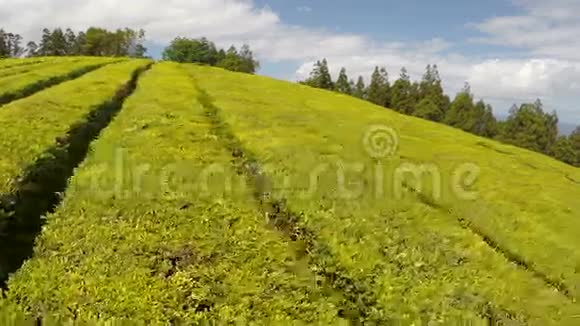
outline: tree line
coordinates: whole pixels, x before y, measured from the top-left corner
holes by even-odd
[[[308,78],[300,83],[309,86],[333,91],[357,97],[401,113],[449,125],[477,135],[493,139],[548,155],[571,165],[580,167],[580,125],[570,136],[559,136],[557,114],[545,112],[541,101],[537,100],[533,103],[525,103],[510,109],[508,118],[504,121],[498,121],[493,114],[493,108],[482,100],[476,101],[468,83],[452,100],[444,92],[437,65],[428,65],[420,81],[411,81],[406,69],[402,68],[398,79],[391,84],[387,70],[383,67],[375,67],[370,79],[370,83],[366,85],[363,77],[359,76],[356,82],[349,78],[344,66],[335,81],[330,74],[327,59],[316,62]]]
[[[98,56],[121,57],[144,57],[147,50],[144,45],[145,37],[145,30],[135,30],[128,28],[113,30],[95,27],[91,27],[84,31],[75,32],[69,28],[43,29],[41,38],[38,42],[30,41],[24,46],[22,37],[18,34],[10,33],[0,29],[0,58],[10,57],[61,56]],[[163,59],[184,63],[196,63],[220,67],[228,70],[254,74],[260,66],[249,46],[245,43],[239,50],[233,45],[227,50],[217,48],[215,44],[204,37],[198,39],[177,37],[171,43],[163,52]]]
[[[232,45],[227,51],[223,49],[218,49],[215,44],[204,37],[197,39],[179,37],[174,39],[168,47],[163,51],[163,59],[173,61],[184,63],[196,63],[220,67],[228,70],[253,74],[259,69],[259,63],[254,57],[249,45],[245,44],[241,47],[239,51]]]
[[[47,28],[43,28],[41,38],[38,42],[32,41],[28,42],[25,47],[22,43],[23,39],[20,35],[11,33],[6,33],[0,28],[0,57],[16,57],[25,56],[29,57],[44,56],[100,56],[123,57],[143,57],[147,49],[143,45],[145,38],[145,31],[127,28],[110,31],[103,28],[91,27],[84,31],[75,32],[69,28],[66,29],[58,28],[51,30]]]

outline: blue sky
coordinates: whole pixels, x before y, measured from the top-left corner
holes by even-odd
[[[392,42],[413,42],[438,38],[442,38],[455,44],[450,50],[464,54],[482,57],[514,55],[518,52],[506,47],[478,44],[463,41],[482,35],[477,29],[469,26],[471,23],[482,21],[490,17],[517,14],[518,10],[512,2],[501,0],[475,1],[447,0],[443,1],[382,1],[376,0],[360,2],[344,0],[295,1],[279,0],[261,0],[255,2],[259,6],[267,6],[277,13],[283,21],[289,24],[316,29],[323,29],[335,32],[353,33],[367,36],[377,41]],[[272,63],[265,61],[261,73],[278,77],[285,78],[294,73],[297,67],[295,62],[281,63]]]
[[[249,43],[262,63],[260,74],[293,81],[307,77],[314,61],[326,56],[335,77],[340,67],[345,67],[352,78],[362,75],[368,77],[375,65],[386,67],[393,81],[404,65],[414,79],[420,78],[426,64],[438,64],[446,92],[453,96],[468,81],[476,97],[491,103],[497,115],[505,115],[512,104],[542,99],[547,110],[556,110],[561,120],[580,125],[580,17],[580,0],[494,0],[480,1],[441,0],[437,1],[321,0],[166,0],[161,4],[156,0],[0,0],[0,20],[6,29],[20,32],[26,40],[39,38],[42,27],[68,26],[77,30],[93,26],[142,28],[146,30],[151,55],[158,57],[165,46],[176,36],[195,37],[207,36],[221,47]]]
[[[352,1],[340,0],[336,1],[324,0],[308,3],[311,1],[289,1],[277,0],[263,1],[257,2],[262,5],[271,7],[274,11],[279,12],[282,19],[290,24],[367,35],[379,41],[417,41],[434,38],[443,38],[452,42],[459,42],[479,34],[474,28],[465,28],[468,24],[484,20],[491,16],[516,14],[517,10],[511,3],[502,0],[472,1],[449,0],[443,1],[420,1],[416,0],[400,1],[365,1],[363,5]],[[471,46],[465,49],[470,50]]]
[[[287,24],[313,30],[360,35],[374,42],[409,44],[437,39],[446,42],[447,46],[436,54],[440,57],[451,56],[459,56],[475,65],[489,61],[500,60],[506,65],[505,74],[520,74],[520,79],[530,77],[528,81],[516,80],[513,84],[518,85],[533,84],[533,76],[527,76],[526,68],[533,75],[535,69],[540,79],[544,73],[544,61],[562,59],[557,56],[538,55],[531,46],[513,46],[509,39],[502,42],[484,41],[478,40],[489,36],[489,28],[480,26],[488,23],[493,26],[494,19],[511,19],[536,17],[534,11],[543,11],[542,7],[534,8],[534,1],[508,1],[504,0],[472,1],[449,0],[441,1],[371,1],[357,2],[344,0],[334,1],[327,0],[309,1],[259,0],[254,4],[258,7],[266,7],[277,13],[281,21]],[[557,110],[562,120],[572,123],[580,123],[580,98],[574,95],[574,90],[561,92],[553,89],[546,91],[535,91],[533,86],[529,91],[518,89],[512,95],[502,90],[494,91],[494,83],[493,76],[486,81],[481,83],[481,78],[473,78],[476,82],[473,89],[477,96],[478,84],[482,84],[482,97],[493,104],[498,115],[505,115],[512,104],[539,98],[544,100],[547,110]],[[306,70],[296,78],[296,72],[303,63],[303,60],[293,60],[271,61],[266,58],[263,62],[261,73],[279,78],[290,79],[300,79]],[[557,70],[571,70],[574,77],[580,77],[577,66],[567,68],[570,58],[564,54],[564,62],[552,63]],[[462,80],[455,77],[447,86],[447,91],[453,95],[466,81],[470,81],[469,75]],[[554,8],[567,11],[565,2],[559,9],[558,3],[554,3]],[[438,62],[417,62],[417,66],[421,67],[428,63],[439,63]],[[560,24],[560,20],[546,21],[556,26]],[[394,71],[390,70],[392,76],[396,76],[398,67],[394,66]],[[508,25],[507,29],[512,28],[518,31],[519,26]],[[495,68],[497,74],[502,72],[501,65]],[[419,78],[420,72],[417,67],[414,78]],[[491,32],[502,33],[501,27]],[[520,64],[520,71],[511,66]],[[490,70],[494,70],[493,64],[488,64]],[[578,8],[574,6],[569,10],[573,12]],[[549,96],[550,92],[559,96]],[[538,59],[543,61],[530,63]]]

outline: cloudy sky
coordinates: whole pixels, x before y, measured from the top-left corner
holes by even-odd
[[[447,91],[454,95],[468,80],[475,95],[492,103],[498,115],[505,114],[513,103],[541,98],[548,110],[556,110],[563,121],[580,125],[580,0],[442,0],[438,1],[350,0],[125,0],[0,0],[0,23],[5,29],[22,34],[27,39],[38,39],[41,27],[71,27],[78,30],[92,25],[114,28],[127,26],[146,29],[150,55],[158,56],[162,49],[174,36],[209,37],[221,46],[249,42],[262,63],[261,74],[289,80],[301,79],[307,76],[315,59],[327,57],[334,73],[343,65],[352,77],[363,75],[368,76],[375,65],[385,65],[394,80],[402,66],[406,67],[414,78],[419,78],[427,63],[438,64]]]

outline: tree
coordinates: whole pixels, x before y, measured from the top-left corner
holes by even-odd
[[[424,106],[420,112],[414,114],[425,118],[425,114],[429,116],[427,119],[435,121],[442,121],[449,107],[450,103],[449,97],[445,95],[438,70],[437,65],[432,66],[428,65],[418,88],[418,96],[419,100],[428,99],[429,101],[423,103],[432,103],[435,107],[430,106],[430,110],[426,111]]]
[[[11,56],[10,55],[6,39],[7,39],[7,33],[2,29],[0,29],[0,58],[3,58]]]
[[[65,32],[66,47],[66,51],[67,55],[78,55],[81,53],[76,52],[76,36],[74,32],[69,28],[67,28]]]
[[[233,71],[237,71],[238,67],[242,64],[241,59],[236,48],[232,44],[225,54],[225,55],[222,59],[217,62],[217,66],[225,69]]]
[[[362,99],[366,99],[366,88],[363,77],[361,76],[359,76],[357,82],[353,91],[353,95],[358,98]]]
[[[346,70],[343,66],[340,71],[339,75],[335,84],[335,90],[341,93],[346,94],[352,94],[352,88],[347,75]]]
[[[60,28],[56,28],[51,34],[50,47],[51,51],[48,55],[60,56],[64,56],[68,54],[68,45],[66,37],[64,32]]]
[[[64,31],[60,28],[56,28],[52,30],[45,28],[42,31],[42,37],[39,43],[31,42],[27,44],[26,52],[28,56],[65,56],[78,55],[101,56],[118,56],[143,57],[146,51],[144,46],[145,30],[133,30],[129,28],[119,29],[115,31],[111,31],[101,28],[91,27],[85,32],[82,31],[77,34],[69,28]],[[11,34],[10,42],[12,51],[12,56],[18,56],[25,52],[19,45],[22,37]],[[0,45],[1,52],[2,45]]]
[[[550,155],[559,160],[574,166],[579,166],[580,164],[578,153],[575,148],[571,138],[564,136],[559,136],[553,145],[550,151]]]
[[[33,57],[38,55],[38,49],[39,51],[38,45],[33,41],[31,41],[27,43],[26,51],[26,56],[29,57]]]
[[[241,48],[239,53],[240,61],[240,65],[235,71],[253,74],[259,69],[259,63],[254,57],[254,55],[250,48],[249,44],[244,44]],[[215,54],[217,59],[217,51]]]
[[[375,104],[386,107],[389,105],[390,90],[390,86],[388,78],[388,74],[385,68],[376,66],[371,76],[371,80],[369,86],[367,90],[367,100]]]
[[[473,97],[470,86],[466,83],[463,90],[457,94],[455,98],[452,102],[449,110],[444,118],[444,122],[449,125],[466,131],[471,132],[475,129],[476,124],[474,110],[475,112],[475,106],[473,102]]]
[[[356,84],[354,80],[353,79],[349,79],[349,85],[350,91],[350,95],[353,95],[354,97],[354,93],[356,86]]]
[[[126,28],[125,31],[125,47],[126,55],[130,57],[135,57],[140,58],[145,56],[147,49],[144,45],[145,37],[145,31],[142,29],[136,31]]]
[[[101,28],[91,27],[84,33],[78,33],[74,47],[81,48],[81,54],[85,55],[100,56],[118,56],[141,57],[145,54],[146,49],[143,45],[145,34],[144,30],[133,30],[128,28],[122,29],[118,29],[114,32]]]
[[[558,134],[558,118],[555,112],[550,114],[544,112],[542,102],[538,100],[534,103],[524,103],[519,108],[515,106],[510,110],[509,118],[505,121],[500,140],[518,146],[546,154],[550,154],[551,148],[556,142]]]
[[[219,49],[218,53],[217,54],[217,62],[219,62],[225,59],[226,57],[226,51],[223,49]]]
[[[260,66],[249,46],[244,43],[239,52],[233,44],[226,52],[222,49],[218,50],[214,43],[203,37],[199,39],[192,39],[179,37],[174,39],[168,47],[164,49],[163,56],[164,60],[174,61],[184,63],[195,63],[207,65],[216,66],[233,71],[254,74]]]
[[[11,32],[6,32],[2,29],[0,29],[0,58],[7,57],[18,57],[23,54],[24,50],[20,45],[22,41],[22,37],[18,34],[10,33]]]
[[[71,52],[76,55],[82,55],[84,54],[84,50],[86,43],[86,33],[81,31],[77,35],[72,46]]]
[[[214,43],[205,38],[197,39],[182,38],[178,37],[173,40],[170,45],[164,50],[163,55],[164,60],[174,61],[182,63],[197,63],[211,65],[216,65],[218,62],[218,52]],[[231,47],[227,54],[238,56],[237,51],[235,47]]]
[[[322,61],[317,61],[314,65],[313,69],[310,74],[310,77],[303,83],[312,87],[330,90],[334,90],[334,84],[333,86],[332,78],[329,71],[327,60],[323,59]]]
[[[320,66],[320,74],[318,82],[320,88],[331,90],[334,88],[331,75],[330,74],[328,64],[326,59],[323,59],[323,60]]]
[[[53,55],[54,51],[52,45],[52,33],[49,29],[45,28],[42,31],[42,35],[41,40],[38,47],[38,54],[42,56],[46,56]]]
[[[580,166],[580,126],[578,126],[575,130],[569,137],[572,147],[574,150],[576,157],[576,162],[575,166]]]
[[[580,151],[580,126],[578,126],[572,133],[570,136],[570,140],[572,141],[574,148]]]
[[[417,101],[417,86],[412,84],[409,76],[406,69],[403,67],[399,78],[393,85],[391,89],[391,100],[390,106],[395,110],[402,113],[407,114],[414,114],[415,108]]]
[[[111,42],[111,37],[107,30],[100,28],[92,27],[86,30],[85,37],[85,42],[82,51],[84,55],[95,56],[104,56],[111,53],[111,48],[114,47],[110,44]]]
[[[426,97],[421,100],[417,105],[413,115],[425,119],[435,121],[440,118],[440,109],[434,101],[430,97]]]
[[[494,116],[492,107],[481,100],[476,103],[474,101],[469,84],[466,84],[463,90],[459,93],[451,104],[449,109],[444,119],[445,123],[452,126],[477,135],[492,138],[496,136],[499,128],[497,120]]]
[[[459,93],[451,104],[449,109],[444,119],[444,122],[452,126],[477,135],[491,138],[497,135],[498,131],[498,124],[493,114],[493,111],[490,105],[487,105],[482,99],[475,104],[470,86],[466,83],[464,89]]]
[[[228,50],[224,58],[217,63],[217,66],[231,71],[242,72],[249,72],[247,71],[243,71],[244,64],[244,60],[238,52],[236,48],[232,45]]]
[[[498,127],[496,118],[493,114],[493,110],[491,106],[487,104],[482,100],[481,100],[476,103],[474,108],[473,113],[471,117],[473,119],[474,123],[470,132],[485,137],[492,138],[496,136],[498,132]]]

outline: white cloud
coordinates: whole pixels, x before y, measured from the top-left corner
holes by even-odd
[[[580,2],[575,0],[554,0],[550,1],[536,0],[514,0],[519,5],[525,10],[523,15],[494,17],[473,26],[486,35],[475,41],[518,48],[523,49],[536,56],[546,56],[566,60],[580,60],[580,21],[576,18],[580,16]]]
[[[525,54],[519,58],[494,60],[452,53],[453,45],[440,38],[414,42],[378,42],[363,35],[294,26],[282,22],[278,14],[267,7],[258,8],[252,0],[167,0],[162,3],[154,0],[87,0],[83,1],[63,0],[0,0],[0,19],[4,28],[23,34],[26,39],[39,39],[41,27],[67,26],[78,30],[91,26],[144,28],[150,41],[163,45],[175,36],[208,37],[222,47],[249,42],[262,61],[275,62],[293,62],[297,64],[296,78],[306,77],[316,59],[327,57],[334,73],[343,65],[347,68],[350,76],[369,75],[375,65],[386,65],[393,80],[397,76],[401,67],[406,66],[413,78],[420,78],[425,66],[430,63],[438,65],[448,92],[452,95],[461,88],[465,81],[470,81],[475,94],[495,103],[504,103],[496,110],[505,112],[514,101],[542,98],[557,107],[562,116],[580,123],[580,112],[572,104],[580,101],[579,89],[580,77],[580,22],[577,18],[580,14],[580,2],[573,0],[513,0],[524,10],[522,15],[491,18],[473,26],[483,34],[477,41],[521,49]],[[305,13],[310,10],[305,7],[296,9]]]
[[[110,28],[129,27],[145,29],[152,40],[159,42],[167,42],[176,35],[207,36],[213,38],[242,38],[248,35],[257,35],[270,28],[279,24],[279,16],[266,8],[256,9],[251,1],[217,0],[168,0],[161,2],[153,0],[91,0],[83,1],[61,0],[0,0],[0,18],[5,29],[18,31],[28,38],[37,38],[42,27],[66,26],[75,29],[82,29],[94,25]]]
[[[491,60],[480,63],[473,66],[468,80],[472,86],[483,97],[510,98],[525,100],[535,97],[552,97],[564,94],[568,91],[573,92],[578,92],[578,83],[573,80],[580,81],[580,63],[575,63],[552,59],[532,59],[528,60]]]
[[[473,40],[482,43],[498,45],[521,51],[529,58],[516,60],[490,61],[483,62],[473,67],[470,79],[475,89],[483,95],[497,99],[516,99],[523,100],[532,97],[544,98],[546,102],[557,108],[562,117],[580,123],[580,37],[580,19],[580,2],[576,0],[514,0],[514,4],[522,8],[523,13],[519,15],[494,17],[473,26],[485,36]]]

